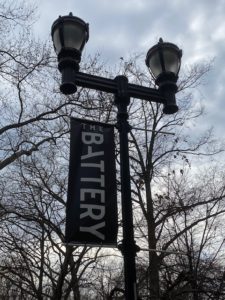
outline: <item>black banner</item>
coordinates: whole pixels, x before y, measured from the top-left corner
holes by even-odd
[[[90,121],[71,118],[70,164],[69,170],[68,197],[66,211],[66,233],[65,242],[71,244],[106,246],[116,246],[117,240],[117,210],[116,187],[115,153],[114,134],[114,127],[111,125]]]

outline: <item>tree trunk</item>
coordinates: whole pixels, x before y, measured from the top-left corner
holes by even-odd
[[[63,289],[63,284],[66,276],[68,272],[68,269],[69,261],[73,251],[72,246],[71,248],[67,248],[66,251],[64,261],[61,267],[61,273],[59,275],[56,287],[53,294],[53,299],[56,300],[60,300],[62,299]]]
[[[149,251],[149,279],[150,299],[153,300],[159,300],[160,298],[159,276],[159,265],[158,256],[156,252],[154,251]],[[146,185],[146,192],[147,208],[148,238],[148,245],[149,249],[156,249],[156,245],[157,243],[155,233],[155,222],[153,210],[153,203],[149,180]]]

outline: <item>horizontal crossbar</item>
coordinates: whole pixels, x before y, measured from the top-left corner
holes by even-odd
[[[116,94],[118,90],[117,83],[115,80],[94,75],[92,75],[80,72],[77,72],[76,74],[75,81],[75,85],[83,87],[93,89],[109,93]],[[159,90],[147,87],[134,84],[128,83],[128,87],[127,91],[129,97],[145,100],[158,103],[165,103],[165,100],[159,91]]]

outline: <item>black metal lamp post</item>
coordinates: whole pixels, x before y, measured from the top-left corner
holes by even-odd
[[[147,52],[146,63],[150,70],[159,88],[155,89],[128,83],[127,77],[123,76],[118,76],[114,79],[110,79],[106,78],[79,72],[79,63],[81,59],[81,54],[85,44],[88,40],[89,36],[89,32],[88,25],[81,19],[74,16],[70,12],[69,16],[60,17],[52,24],[52,37],[55,50],[58,57],[58,65],[59,69],[62,74],[62,83],[60,87],[61,92],[65,94],[72,94],[76,92],[78,86],[102,91],[114,94],[115,100],[115,104],[118,108],[117,121],[117,127],[119,132],[120,144],[120,161],[122,208],[123,230],[123,241],[119,248],[122,252],[124,259],[125,295],[125,300],[137,300],[135,256],[138,249],[134,241],[133,220],[131,194],[130,174],[128,140],[128,134],[130,130],[127,108],[131,97],[164,104],[163,112],[166,114],[172,114],[178,111],[175,95],[177,91],[177,86],[176,84],[180,67],[182,52],[176,45],[169,43],[164,43],[162,39]]]

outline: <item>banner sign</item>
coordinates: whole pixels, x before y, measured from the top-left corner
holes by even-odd
[[[71,118],[70,164],[69,169],[68,196],[66,211],[66,233],[65,242],[71,244],[105,246],[116,246],[117,240],[117,210],[116,187],[115,152],[114,135],[114,126],[96,122]]]

